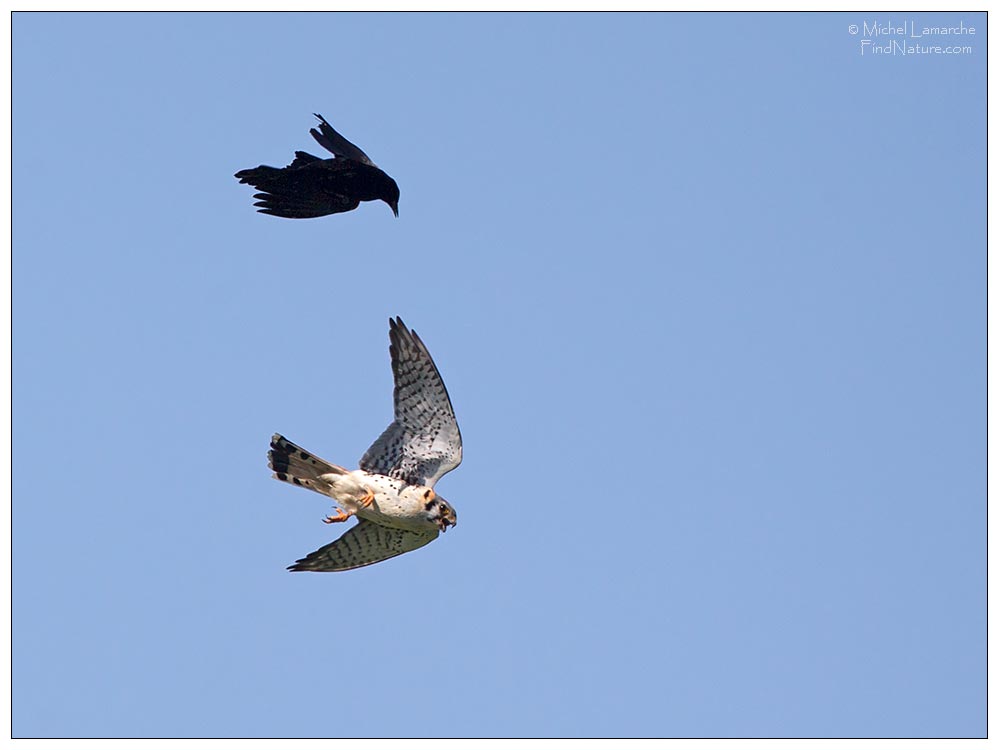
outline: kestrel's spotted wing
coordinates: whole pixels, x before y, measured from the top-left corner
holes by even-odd
[[[361,518],[357,524],[335,541],[311,553],[288,568],[292,571],[344,571],[365,566],[400,555],[426,545],[438,536],[437,531],[414,531],[388,527]]]
[[[462,446],[460,433],[445,385],[426,347],[415,332],[409,330],[399,317],[390,321],[390,352],[395,385],[394,392],[395,419],[362,457],[359,468],[369,472],[387,475],[413,484],[431,487],[445,474],[458,466],[462,459]]]

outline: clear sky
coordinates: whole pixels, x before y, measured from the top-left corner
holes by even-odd
[[[986,730],[986,46],[984,14],[847,14],[774,15],[17,15],[13,17],[13,728],[14,736],[983,736]],[[350,468],[392,418],[387,318],[398,315],[421,334],[441,369],[463,432],[465,463],[436,486],[458,512],[459,526],[424,549],[360,571],[291,575],[284,567],[341,532],[320,522],[332,503],[271,479],[265,455],[273,431]],[[298,149],[323,154],[307,133],[318,111],[400,183],[400,219],[379,202],[339,216],[293,221],[258,214],[233,172],[263,163],[283,167]],[[891,41],[967,48],[963,54],[877,54]],[[916,37],[924,26],[974,26],[975,35]]]

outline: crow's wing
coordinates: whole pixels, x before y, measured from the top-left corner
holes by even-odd
[[[310,133],[320,145],[338,157],[349,159],[371,166],[375,166],[368,156],[358,147],[340,134],[319,114],[314,115],[320,120],[319,131],[314,128],[310,129]]]
[[[241,171],[235,175],[241,182],[251,184],[261,192],[254,195],[259,212],[287,218],[310,218],[348,211],[357,208],[363,195],[359,194],[367,175],[358,173],[367,169],[351,161],[332,159],[318,159],[304,152],[296,152],[296,159],[287,167],[281,169],[265,166]]]

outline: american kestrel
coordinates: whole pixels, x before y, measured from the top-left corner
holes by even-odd
[[[325,545],[288,568],[293,571],[342,571],[369,565],[423,547],[456,522],[455,510],[432,489],[438,480],[462,461],[462,439],[445,385],[423,341],[398,318],[389,321],[390,351],[394,380],[394,420],[361,458],[359,469],[354,471],[328,463],[277,434],[272,437],[268,459],[275,478],[326,495],[337,503],[336,513],[324,519],[324,523],[338,523],[357,515],[358,523],[332,543]]]
[[[322,159],[302,151],[296,151],[294,160],[287,167],[279,168],[264,165],[238,172],[234,175],[242,183],[251,185],[261,192],[254,195],[259,212],[286,218],[310,218],[354,210],[363,201],[381,200],[387,203],[397,217],[400,193],[397,183],[373,163],[363,151],[339,134],[321,115],[315,114],[320,121],[319,130],[310,129],[310,133],[321,146],[335,155],[334,159]]]

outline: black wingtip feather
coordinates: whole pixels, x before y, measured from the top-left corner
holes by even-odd
[[[424,349],[429,357],[429,352],[414,328],[408,328],[399,315],[394,318],[390,318],[390,351],[392,346],[400,347],[404,343],[411,342],[418,348]]]

